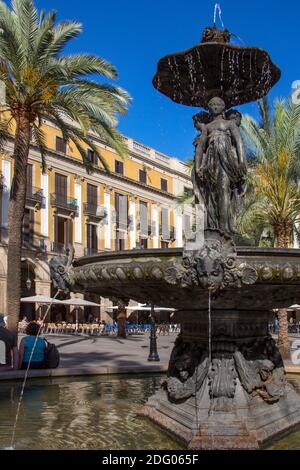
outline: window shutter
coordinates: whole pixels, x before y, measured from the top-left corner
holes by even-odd
[[[127,200],[127,196],[123,195],[119,195],[119,227],[124,230],[127,230],[128,216]]]
[[[93,206],[97,206],[97,186],[91,185],[92,184],[87,184],[87,200],[88,204]]]
[[[169,240],[170,236],[169,229],[169,210],[166,208],[162,208],[161,211],[161,215],[162,233],[162,238],[165,240]]]
[[[33,166],[32,164],[28,164],[27,167],[27,195],[32,195],[33,177]]]
[[[183,219],[183,226],[184,234],[186,238],[189,238],[191,234],[191,219],[190,215],[186,214],[184,214]]]
[[[140,202],[139,208],[140,210],[140,225],[141,235],[144,236],[148,236],[148,204],[143,202]]]
[[[70,244],[73,245],[73,220],[71,219],[67,219],[67,228],[66,241],[66,245]]]
[[[59,201],[63,201],[66,202],[67,198],[67,177],[63,175],[56,173],[55,176],[55,192],[57,196]]]

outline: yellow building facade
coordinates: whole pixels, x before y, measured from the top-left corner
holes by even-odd
[[[191,223],[192,215],[190,208],[184,209],[177,206],[176,197],[184,191],[192,187],[188,169],[181,161],[157,151],[130,138],[123,136],[128,148],[128,155],[122,159],[113,149],[108,147],[95,137],[94,141],[108,164],[109,172],[106,171],[90,149],[86,148],[87,157],[93,164],[93,171],[88,173],[77,150],[72,144],[66,145],[59,130],[50,121],[44,120],[43,124],[47,145],[46,166],[43,171],[41,158],[38,148],[32,143],[30,151],[27,179],[27,195],[23,229],[22,290],[24,296],[37,294],[48,295],[52,294],[48,263],[50,258],[59,253],[64,253],[67,246],[71,243],[75,249],[75,257],[95,255],[104,251],[150,248],[166,248],[183,246],[185,228]],[[10,191],[13,174],[13,137],[7,142],[7,147],[0,157],[1,184],[0,189],[1,207],[0,274],[0,312],[6,313],[7,229],[7,215]],[[26,281],[30,278],[32,282],[31,290],[26,288]]]

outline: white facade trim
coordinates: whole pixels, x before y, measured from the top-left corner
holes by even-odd
[[[43,207],[41,209],[41,235],[46,236],[44,237],[49,237],[49,178],[48,174],[42,174],[41,177],[41,186],[43,191],[44,201]]]
[[[111,249],[111,219],[112,217],[110,199],[110,193],[105,191],[104,194],[104,205],[106,212],[106,219],[104,235],[104,243],[105,249]]]
[[[75,182],[75,198],[77,201],[78,209],[78,213],[76,217],[74,218],[75,232],[75,243],[82,243],[82,186],[79,182]]]
[[[2,165],[3,185],[4,183],[2,198],[2,227],[8,228],[8,213],[9,201],[11,186],[11,161],[3,159],[2,161]]]

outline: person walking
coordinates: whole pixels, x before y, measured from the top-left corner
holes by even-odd
[[[40,330],[40,325],[35,322],[30,322],[26,328],[25,332],[26,336],[21,340],[19,350],[19,364],[21,369],[26,370],[30,361],[29,369],[42,369],[44,366],[45,355],[46,345],[44,338],[37,338]]]

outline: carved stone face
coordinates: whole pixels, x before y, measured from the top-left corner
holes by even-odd
[[[183,354],[182,356],[178,358],[175,362],[175,366],[178,372],[179,377],[181,381],[186,381],[190,375],[191,361],[191,357],[187,354]]]
[[[225,103],[222,99],[218,97],[214,97],[209,101],[208,106],[210,112],[213,116],[217,116],[223,113],[225,109]]]
[[[205,288],[215,286],[220,286],[223,280],[224,270],[219,260],[208,257],[204,258],[198,258],[196,268],[199,280],[201,286]]]

